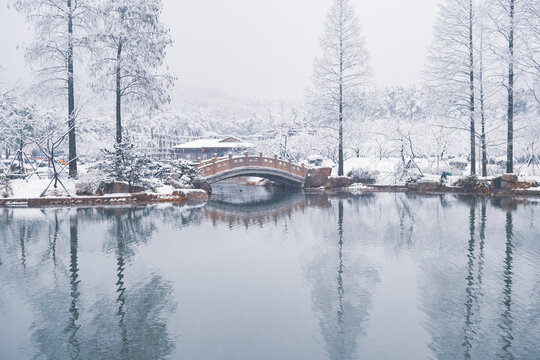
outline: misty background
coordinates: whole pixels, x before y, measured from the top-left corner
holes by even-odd
[[[326,15],[332,4],[332,0],[232,0],[224,2],[220,0],[204,0],[190,1],[164,0],[162,20],[169,27],[174,44],[168,51],[166,62],[170,70],[178,79],[172,92],[172,106],[180,104],[186,95],[196,89],[198,93],[226,95],[230,97],[266,100],[288,99],[301,102],[311,81],[314,57],[319,52],[319,37],[323,34]],[[356,0],[352,2],[362,28],[374,72],[373,83],[379,87],[394,85],[408,86],[420,82],[427,55],[427,50],[432,38],[432,28],[438,12],[437,0],[396,0],[364,1]],[[2,51],[0,62],[4,69],[0,74],[0,82],[25,85],[32,81],[30,66],[25,61],[22,49],[17,49],[18,45],[32,40],[33,33],[32,24],[26,24],[22,15],[8,6],[8,0],[0,0],[0,47]]]

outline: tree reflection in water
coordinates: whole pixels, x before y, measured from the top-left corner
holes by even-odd
[[[66,331],[69,335],[69,354],[71,359],[80,359],[80,345],[77,336],[80,326],[77,320],[79,319],[79,298],[80,294],[79,289],[79,278],[78,271],[79,273],[78,262],[78,217],[76,215],[71,217],[70,222],[70,266],[69,270],[70,274],[70,298],[71,300],[69,310],[71,315]]]
[[[213,296],[217,281],[208,289],[199,280],[214,277],[215,267],[198,268],[193,274],[188,272],[218,246],[236,246],[243,252],[249,239],[250,250],[258,255],[266,249],[274,251],[271,261],[260,265],[252,261],[253,273],[264,272],[268,279],[295,278],[288,289],[299,289],[284,301],[299,301],[273,310],[285,319],[272,322],[277,329],[304,321],[302,330],[313,342],[292,340],[298,353],[339,360],[367,358],[391,358],[401,354],[421,354],[417,358],[452,359],[535,359],[540,338],[539,267],[540,247],[535,204],[520,203],[512,200],[448,196],[420,197],[401,194],[375,194],[344,198],[319,194],[300,194],[280,197],[250,206],[217,202],[195,209],[168,207],[50,210],[3,210],[0,214],[0,284],[4,290],[0,315],[8,317],[11,303],[20,302],[29,325],[22,323],[25,351],[38,359],[148,359],[177,358],[188,349],[187,357],[197,357],[197,346],[175,346],[179,334],[201,344],[212,345],[211,330],[224,324],[220,318],[206,319],[199,314],[217,313],[224,308]],[[216,253],[214,259],[230,256],[224,263],[222,278],[239,284],[241,291],[253,291],[252,287],[242,288],[244,272],[229,271],[229,260],[245,255],[236,251],[229,254]],[[191,312],[177,321],[174,317],[177,295],[173,291],[173,284],[179,289]],[[183,258],[199,256],[179,274],[176,253],[159,258],[171,249],[184,252]],[[203,236],[222,235],[221,230],[230,232],[226,242],[200,241]],[[282,261],[281,255],[287,256],[283,272],[274,276],[275,265]],[[198,320],[207,322],[200,334],[191,331]],[[226,345],[238,339],[223,332],[220,341]],[[262,305],[277,305],[273,298],[254,298]],[[261,321],[266,321],[264,311],[248,304]],[[242,317],[242,310],[233,303],[231,318]],[[204,308],[197,304],[201,293],[209,295]],[[397,344],[401,349],[380,349],[388,343]],[[293,311],[310,308],[299,318]],[[256,353],[258,345],[248,344],[247,349]],[[267,284],[254,282],[264,291]]]
[[[175,347],[175,341],[169,333],[167,326],[167,316],[174,311],[175,304],[172,300],[172,293],[171,284],[158,275],[154,275],[148,282],[129,289],[119,289],[118,297],[114,300],[109,297],[105,297],[98,301],[91,309],[91,313],[95,314],[90,324],[91,331],[89,338],[87,358],[114,359],[161,359],[171,354]],[[114,319],[118,319],[118,324],[113,324]]]
[[[380,280],[378,272],[357,250],[353,239],[345,235],[344,222],[344,202],[340,198],[337,202],[337,233],[325,234],[322,246],[315,255],[314,259],[309,263],[307,276],[313,287],[312,294],[313,306],[320,316],[319,323],[326,350],[330,359],[343,360],[357,358],[358,344],[358,339],[363,333],[363,328],[369,317],[372,295],[376,286]]]
[[[499,325],[501,331],[502,351],[499,356],[504,359],[514,359],[512,348],[514,336],[513,335],[512,299],[513,259],[514,246],[513,241],[513,219],[511,211],[506,211],[506,224],[505,222],[506,237],[504,266],[503,281],[504,285],[503,290],[501,321]]]
[[[24,278],[19,275],[19,282],[24,283],[25,295],[35,311],[31,336],[36,352],[35,358],[54,359],[161,359],[170,355],[175,347],[175,341],[169,333],[167,322],[168,316],[174,311],[175,303],[172,299],[172,286],[159,275],[150,275],[147,280],[140,281],[140,275],[131,287],[126,285],[125,276],[129,269],[129,257],[133,255],[138,242],[145,242],[155,229],[155,225],[146,212],[134,209],[76,210],[55,211],[48,221],[47,247],[42,262],[29,265],[21,259],[21,268],[26,269]],[[83,231],[87,233],[96,222],[104,223],[110,222],[116,260],[116,290],[114,294],[106,294],[85,308],[85,300],[94,296],[90,287],[82,279],[89,279],[89,275],[81,274],[79,255],[81,232],[81,222],[88,226]],[[29,241],[30,235],[39,233],[38,229],[43,226],[43,222],[22,220],[10,223],[20,248]],[[68,240],[67,254],[57,249],[63,239]],[[111,244],[106,242],[105,250],[110,249]],[[46,281],[41,284],[40,279],[51,279]]]
[[[125,281],[127,261],[134,253],[134,248],[148,241],[157,228],[152,216],[148,214],[149,208],[136,209],[127,208],[123,209],[104,210],[114,223],[110,232],[115,243],[116,265],[116,306],[105,299],[99,301],[95,309],[96,314],[93,323],[98,331],[93,334],[97,341],[93,341],[94,347],[89,354],[100,354],[103,358],[120,359],[160,359],[169,354],[174,348],[174,341],[169,337],[164,314],[173,310],[171,288],[170,284],[163,280],[160,276],[154,275],[147,284],[131,290],[127,290]],[[104,334],[99,330],[104,327],[114,329],[110,323],[114,318],[118,319],[118,331],[112,330],[109,334]]]

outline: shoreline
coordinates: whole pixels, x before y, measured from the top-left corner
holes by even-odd
[[[440,187],[436,189],[424,189],[418,190],[409,188],[404,185],[370,185],[372,186],[352,187],[340,188],[334,189],[314,188],[304,189],[304,191],[325,193],[349,193],[353,194],[372,193],[404,193],[418,195],[439,195],[444,194],[467,195],[473,195],[481,197],[513,197],[517,198],[522,197],[540,197],[540,190],[518,189],[493,189],[488,192],[484,192],[476,190],[469,190],[459,187]]]
[[[35,208],[58,207],[83,207],[120,206],[138,206],[165,203],[170,203],[176,205],[198,205],[208,202],[208,194],[202,190],[176,190],[172,193],[168,194],[140,193],[126,194],[114,194],[103,196],[44,197],[32,198],[0,198],[0,208]]]
[[[168,203],[175,205],[202,205],[209,201],[209,194],[203,190],[176,190],[172,193],[168,194],[145,193],[121,194],[113,194],[102,196],[43,197],[33,198],[0,198],[0,208],[36,208],[59,207],[88,207],[119,206],[139,206]],[[302,192],[309,193],[345,194],[357,195],[365,193],[404,193],[414,195],[441,195],[445,194],[470,195],[492,198],[496,197],[517,198],[540,197],[540,190],[518,189],[494,189],[488,192],[476,191],[471,191],[458,187],[440,187],[436,189],[412,189],[402,185],[371,185],[373,186],[352,187],[331,189],[317,188],[303,188]]]

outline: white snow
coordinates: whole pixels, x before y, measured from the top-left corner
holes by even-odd
[[[231,137],[224,138],[207,138],[194,140],[186,143],[174,146],[173,148],[178,149],[190,149],[213,148],[250,148],[254,146],[252,144],[240,139],[232,138],[237,141],[223,141]]]
[[[174,187],[170,185],[164,185],[159,187],[158,186],[155,190],[155,193],[160,194],[170,194],[174,191]]]
[[[13,190],[12,198],[35,198],[40,197],[41,194],[45,189],[51,180],[49,179],[39,179],[35,176],[34,176],[28,180],[17,179],[15,180],[10,180],[11,185]],[[70,179],[61,179],[62,182],[72,196],[76,194],[75,181]],[[62,195],[66,195],[64,190],[59,183],[57,187],[57,192]],[[53,187],[54,184],[51,184],[47,193],[49,195],[55,190]]]

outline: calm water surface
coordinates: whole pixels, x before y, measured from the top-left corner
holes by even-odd
[[[540,202],[481,199],[451,196],[416,197],[403,194],[375,194],[340,198],[317,194],[285,193],[222,184],[210,204],[199,208],[160,206],[141,208],[71,209],[0,209],[0,359],[235,359],[540,359]]]

